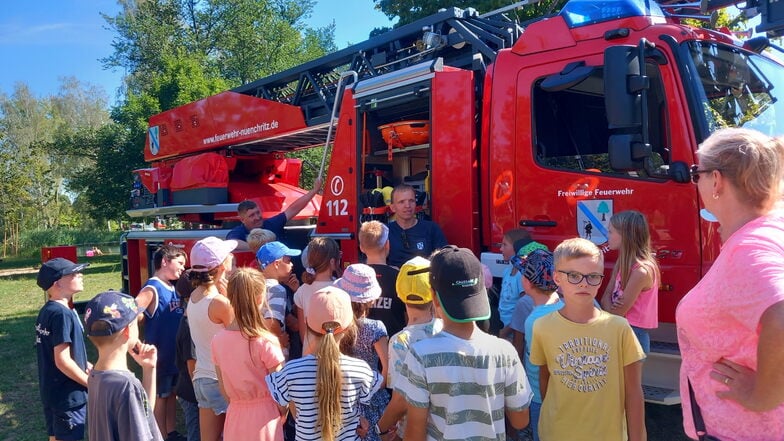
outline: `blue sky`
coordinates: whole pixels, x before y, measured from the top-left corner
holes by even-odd
[[[110,97],[114,97],[122,75],[120,71],[104,70],[98,59],[109,56],[112,52],[111,42],[114,34],[106,28],[106,24],[100,13],[115,15],[119,8],[114,0],[48,0],[26,1],[9,0],[3,2],[0,11],[0,57],[4,65],[0,70],[0,92],[8,94],[12,92],[14,84],[19,81],[26,82],[36,96],[45,96],[57,93],[60,77],[73,76],[82,81],[101,86]],[[336,25],[335,40],[340,48],[346,47],[347,42],[356,43],[363,41],[374,27],[389,26],[389,20],[381,13],[373,9],[373,0],[317,0],[312,16],[307,22],[314,27],[325,26],[334,20]]]

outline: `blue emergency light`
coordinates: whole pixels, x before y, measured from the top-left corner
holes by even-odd
[[[629,17],[640,16],[648,16],[663,17],[665,16],[658,4],[651,0],[570,0],[560,12],[570,28],[580,27],[606,21]]]

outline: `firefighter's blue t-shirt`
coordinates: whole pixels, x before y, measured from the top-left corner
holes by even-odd
[[[282,240],[284,233],[284,228],[287,222],[287,218],[284,212],[282,212],[272,217],[264,220],[262,228],[274,232],[278,241]],[[241,223],[230,230],[226,237],[226,240],[236,240],[247,241],[247,237],[250,231],[246,228],[244,224]]]
[[[433,251],[447,245],[448,244],[443,232],[437,224],[431,221],[423,220],[418,220],[416,224],[412,227],[404,230],[395,222],[389,222],[389,233],[390,251],[387,261],[388,264],[399,268],[403,263],[416,256],[420,256],[428,258]]]

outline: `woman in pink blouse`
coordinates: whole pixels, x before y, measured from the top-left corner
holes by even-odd
[[[691,438],[706,439],[694,427],[700,416],[704,421],[705,433],[724,441],[756,440],[784,440],[784,213],[780,204],[784,174],[784,139],[774,139],[753,129],[720,129],[703,142],[697,153],[699,164],[692,166],[691,175],[705,207],[717,218],[723,245],[718,258],[702,279],[681,301],[676,312],[678,336],[682,357],[680,381],[685,431]],[[694,398],[690,400],[690,386]]]

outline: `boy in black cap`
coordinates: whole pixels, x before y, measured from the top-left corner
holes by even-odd
[[[99,294],[87,303],[85,314],[85,327],[88,336],[98,350],[99,356],[94,369],[90,372],[88,382],[91,393],[88,403],[90,418],[88,424],[89,439],[107,441],[163,441],[162,436],[153,414],[156,392],[156,374],[157,350],[154,346],[140,342],[137,318],[143,310],[131,296],[115,291],[107,291]],[[143,382],[139,381],[127,367],[127,352],[143,369]]]
[[[528,406],[532,395],[523,367],[515,350],[509,342],[481,331],[474,322],[490,317],[490,306],[483,280],[483,271],[479,261],[469,249],[447,246],[435,252],[431,257],[430,283],[435,307],[444,322],[442,332],[413,344],[404,362],[394,389],[407,400],[407,422],[404,440],[442,439],[506,439],[505,414],[513,428],[524,428],[528,423]]]
[[[37,283],[47,294],[48,300],[39,312],[36,322],[36,339],[35,343],[38,362],[39,385],[49,440],[72,441],[70,440],[83,440],[87,398],[87,374],[89,367],[87,360],[81,323],[77,314],[71,307],[73,295],[83,290],[83,280],[81,272],[89,264],[76,264],[64,258],[55,258],[44,263],[38,272]]]

